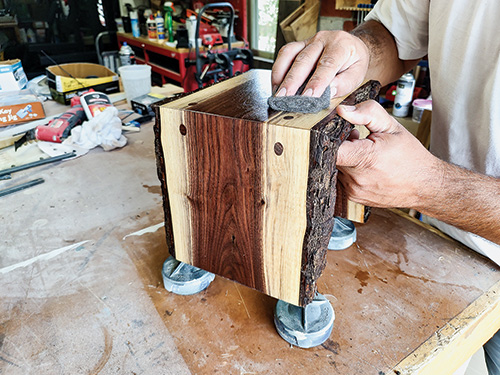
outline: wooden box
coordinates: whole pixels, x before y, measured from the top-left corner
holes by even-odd
[[[302,41],[311,37],[317,32],[317,26],[320,8],[320,0],[309,0],[300,6],[279,24],[286,42]]]
[[[290,303],[302,306],[310,302],[316,293],[316,281],[324,268],[326,251],[334,220],[336,193],[336,153],[340,144],[348,135],[352,126],[336,114],[335,108],[341,100],[332,101],[330,107],[316,114],[285,113],[268,109],[267,100],[271,93],[270,71],[254,70],[168,102],[157,107],[157,122],[155,127],[158,169],[164,200],[165,222],[169,251],[176,259],[233,280]],[[369,83],[345,100],[350,104],[376,95],[379,85]]]

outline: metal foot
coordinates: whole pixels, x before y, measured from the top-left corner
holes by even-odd
[[[176,260],[174,257],[170,256],[163,264],[162,275],[165,289],[173,293],[181,295],[190,295],[198,293],[207,288],[216,276],[212,273]]]
[[[279,334],[284,340],[293,345],[303,348],[309,348],[320,345],[327,340],[331,333],[335,317],[334,311],[329,301],[322,295],[318,293],[313,301],[305,307],[299,307],[280,300],[276,304],[274,319],[275,326]]]
[[[350,220],[338,217],[335,217],[334,226],[331,237],[329,241],[328,248],[330,250],[342,250],[346,249],[356,242],[356,229],[354,225]]]

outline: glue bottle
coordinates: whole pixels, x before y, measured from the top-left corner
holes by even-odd
[[[171,2],[165,2],[164,4],[165,18],[165,30],[167,38],[166,38],[169,42],[173,42],[174,40],[173,26],[172,15],[174,10],[173,3]]]
[[[160,41],[164,41],[165,39],[165,33],[164,18],[162,17],[161,12],[158,12],[155,19],[157,27],[157,39]]]

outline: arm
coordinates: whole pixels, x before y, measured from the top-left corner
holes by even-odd
[[[379,105],[369,100],[354,107],[338,106],[338,113],[351,123],[367,126],[371,133],[366,139],[351,139],[343,143],[339,149],[337,164],[340,171],[339,179],[351,200],[368,205],[382,207],[400,207],[415,208],[421,212],[464,230],[477,234],[500,245],[500,226],[497,221],[500,216],[500,179],[490,177],[469,171],[443,161],[434,156],[414,137]]]
[[[368,21],[352,31],[352,34],[362,40],[368,48],[370,53],[368,70],[364,80],[378,80],[384,86],[396,80],[415,66],[421,59],[411,60],[403,60],[399,59],[395,40],[388,30],[381,24],[375,21]]]
[[[297,90],[314,70],[313,74],[304,90],[304,95],[319,97],[330,84],[333,97],[346,95],[361,85],[365,79],[377,79],[384,85],[395,80],[414,66],[419,60],[411,60],[403,61],[398,58],[396,44],[392,35],[383,25],[375,21],[368,21],[355,29],[352,33],[340,31],[322,31],[306,41],[295,42],[285,45],[280,51],[272,69],[272,81],[273,89],[277,96],[294,95]]]

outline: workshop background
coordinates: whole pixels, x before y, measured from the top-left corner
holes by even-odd
[[[209,285],[194,285],[198,294],[183,296],[167,291],[162,267],[168,256],[162,207],[165,196],[157,176],[154,126],[156,105],[256,69],[270,70],[280,48],[286,43],[309,38],[320,30],[352,30],[361,23],[377,1],[357,0],[231,0],[227,3],[197,0],[0,0],[0,374],[164,374],[371,373],[379,375],[403,369],[402,365],[425,366],[443,348],[464,345],[471,325],[485,323],[492,297],[498,278],[498,267],[442,235],[430,231],[415,219],[415,211],[375,211],[370,222],[359,228],[358,241],[343,252],[344,260],[331,253],[320,286],[337,313],[331,338],[313,349],[300,349],[282,340],[274,329],[273,314],[277,300],[219,276]],[[411,73],[381,89],[379,102],[427,147],[429,143],[432,103],[428,66],[425,57]],[[390,293],[411,305],[408,309],[393,302],[383,308],[377,298],[388,279],[369,275],[380,264],[400,265],[406,263],[405,282],[395,275]],[[471,276],[470,286],[451,271],[433,272],[433,268],[447,262],[448,248],[463,273]],[[482,349],[474,355],[465,375],[485,375]],[[401,236],[401,241],[379,240],[393,252],[381,253],[376,241],[381,231]],[[345,288],[335,289],[342,266],[351,277]],[[457,287],[457,305],[447,303],[448,285]],[[363,327],[386,313],[381,330]],[[429,306],[423,313],[411,302],[413,298]],[[466,360],[447,353],[439,362]],[[442,252],[433,260],[427,260],[436,245]],[[364,271],[353,266],[357,261],[368,268]],[[421,333],[412,335],[411,323]],[[428,302],[429,294],[441,302]],[[366,259],[359,258],[363,251],[370,254]],[[433,274],[407,275],[412,271]],[[355,281],[350,298],[348,286]],[[406,233],[425,238],[416,240]]]

